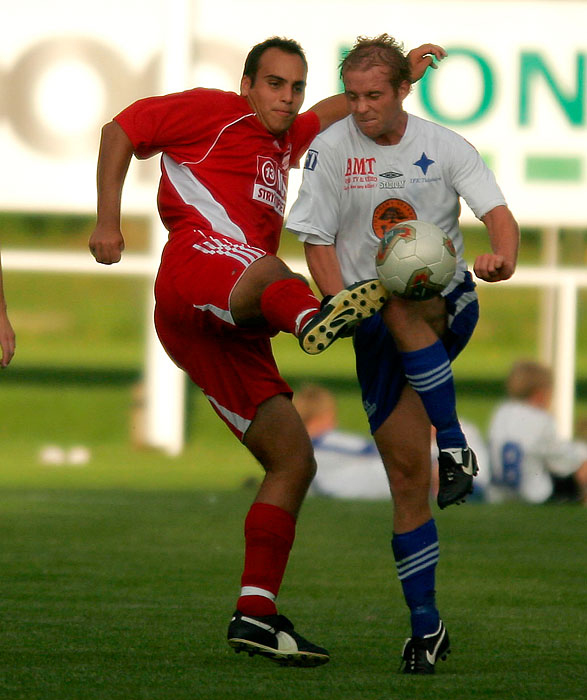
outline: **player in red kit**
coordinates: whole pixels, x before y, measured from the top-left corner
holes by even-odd
[[[298,117],[304,97],[307,69],[304,52],[295,41],[274,37],[254,47],[246,59],[240,95],[202,88],[137,101],[103,128],[98,165],[98,219],[89,247],[99,263],[118,263],[125,243],[120,228],[121,192],[132,155],[142,159],[160,153],[162,173],[158,198],[160,215],[169,232],[155,286],[157,334],[169,355],[202,390],[218,414],[262,465],[266,474],[245,521],[245,560],[237,609],[229,626],[228,641],[235,649],[261,654],[286,665],[313,666],[328,662],[330,654],[297,634],[288,619],[277,613],[275,602],[294,538],[297,514],[316,469],[311,443],[303,424],[291,402],[292,390],[279,374],[271,351],[270,336],[284,330],[297,336],[305,350],[325,347],[364,315],[375,312],[385,300],[378,284],[372,281],[342,292],[323,309],[305,280],[296,275],[276,256],[283,220],[289,168],[297,163],[315,135],[348,113],[344,95],[329,97]],[[413,75],[418,79],[432,62],[432,55],[441,58],[445,53],[435,45],[425,45],[411,52]],[[344,301],[352,310],[342,323],[333,323]]]

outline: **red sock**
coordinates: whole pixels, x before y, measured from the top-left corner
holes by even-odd
[[[289,332],[297,336],[303,326],[320,308],[320,303],[311,290],[307,283],[298,278],[288,278],[271,283],[264,291],[261,298],[261,310],[264,317],[271,326],[278,330]]]
[[[276,613],[275,599],[279,590],[295,535],[295,518],[286,511],[276,506],[263,503],[254,503],[251,507],[245,521],[245,561],[241,584],[241,594],[237,603],[237,609],[244,614],[262,616]]]

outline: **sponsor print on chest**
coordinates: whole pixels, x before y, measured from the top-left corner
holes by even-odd
[[[288,179],[287,175],[291,152],[291,146],[289,146],[283,156],[281,164],[273,157],[257,155],[257,171],[253,191],[253,199],[259,201],[272,207],[280,216],[284,216],[287,191],[287,185]]]
[[[363,189],[398,190],[404,189],[408,185],[419,185],[441,180],[441,176],[434,166],[437,162],[422,152],[418,159],[407,168],[389,166],[383,167],[381,172],[378,172],[377,159],[373,157],[347,157],[346,166],[343,182],[343,190]],[[402,171],[407,170],[407,174]]]

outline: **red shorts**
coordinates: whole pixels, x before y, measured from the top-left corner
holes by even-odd
[[[193,382],[201,388],[215,410],[240,441],[255,416],[257,407],[268,398],[283,393],[291,395],[292,390],[279,374],[273,355],[270,340],[270,329],[243,329],[235,325],[229,307],[229,300],[233,288],[249,265],[265,255],[263,251],[214,233],[205,234],[197,231],[176,232],[165,247],[155,286],[155,327],[161,343],[173,361],[189,375]]]

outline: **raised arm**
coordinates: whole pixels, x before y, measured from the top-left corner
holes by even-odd
[[[3,288],[3,283],[2,270],[0,261],[0,346],[2,350],[2,355],[0,365],[3,369],[8,365],[14,355],[15,349],[15,334],[8,317],[7,312],[7,308]]]
[[[434,58],[440,61],[446,56],[446,51],[441,47],[437,45],[428,43],[411,50],[407,55],[410,63],[412,78],[412,82],[415,82],[421,78],[429,67],[436,68]],[[318,115],[320,122],[320,131],[323,131],[335,122],[347,116],[349,112],[345,95],[342,93],[325,99],[319,102],[310,109]]]
[[[488,231],[492,252],[480,255],[476,259],[474,265],[474,273],[481,279],[488,282],[495,282],[509,279],[513,274],[516,267],[520,235],[517,223],[508,207],[503,205],[496,207],[483,216],[482,220]]]
[[[322,132],[334,123],[347,116],[349,112],[345,95],[341,93],[322,100],[309,109],[318,116],[320,123],[320,132]]]
[[[114,120],[103,127],[97,167],[97,191],[98,195],[97,212],[97,224],[90,238],[89,247],[97,262],[105,264],[111,264],[120,261],[122,252],[124,248],[124,240],[121,230],[121,204],[122,190],[133,152],[132,143],[124,131]]]
[[[408,57],[410,64],[412,79],[413,84],[423,77],[428,67],[436,70],[437,66],[434,62],[434,58],[440,61],[447,56],[446,52],[441,46],[428,43],[413,49],[408,53]]]

